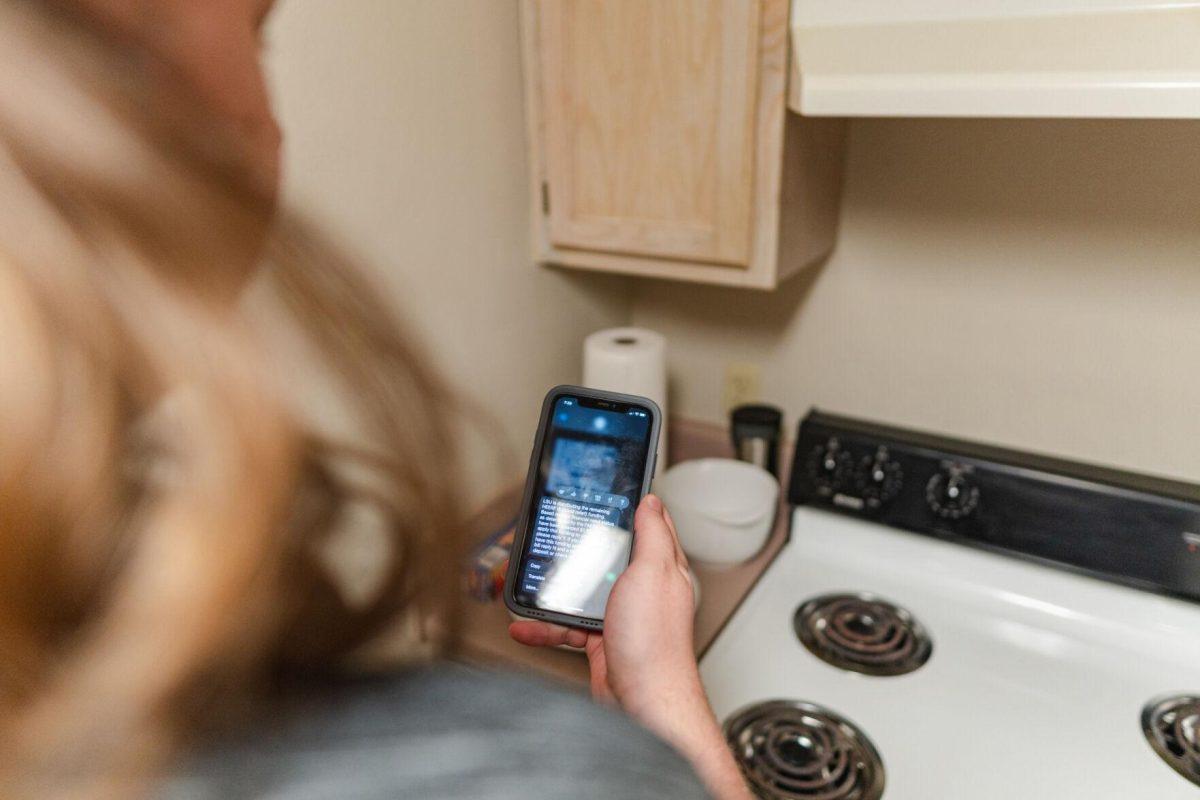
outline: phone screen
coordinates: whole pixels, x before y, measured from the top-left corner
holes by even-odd
[[[537,472],[538,487],[534,492],[514,596],[521,605],[575,616],[602,619],[612,586],[629,561],[634,513],[641,496],[651,446],[652,418],[649,408],[566,395],[556,398],[545,431]]]

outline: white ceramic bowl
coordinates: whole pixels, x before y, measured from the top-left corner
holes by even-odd
[[[675,522],[681,545],[690,558],[709,565],[726,566],[744,562],[760,551],[772,531],[780,485],[770,473],[746,462],[730,459],[708,458],[683,462],[664,472],[655,483],[654,489],[667,506]]]

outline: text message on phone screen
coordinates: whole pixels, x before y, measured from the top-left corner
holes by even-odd
[[[588,405],[588,400],[567,396],[556,400],[540,459],[539,491],[535,494],[531,528],[514,592],[520,604],[582,617],[602,618],[612,585],[628,563],[632,538],[633,518],[647,463],[651,420],[648,410],[635,407],[615,411]]]

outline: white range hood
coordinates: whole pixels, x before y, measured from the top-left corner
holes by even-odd
[[[792,0],[792,67],[789,107],[808,116],[923,116],[1200,118],[1200,0]]]

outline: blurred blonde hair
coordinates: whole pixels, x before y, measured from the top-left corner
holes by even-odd
[[[355,266],[296,216],[274,213],[269,194],[253,184],[237,137],[203,113],[184,85],[127,43],[116,43],[86,19],[44,0],[0,0],[0,792],[4,797],[127,795],[194,730],[220,718],[281,674],[334,669],[405,610],[437,646],[453,640],[457,519],[452,438],[444,413],[452,399]],[[232,300],[246,276],[246,253],[264,252],[259,278],[293,318],[349,400],[364,447],[335,444],[303,421],[286,396],[278,360],[256,320]],[[357,605],[346,602],[317,555],[350,507],[363,502],[382,513],[391,546],[385,576],[371,600]]]

